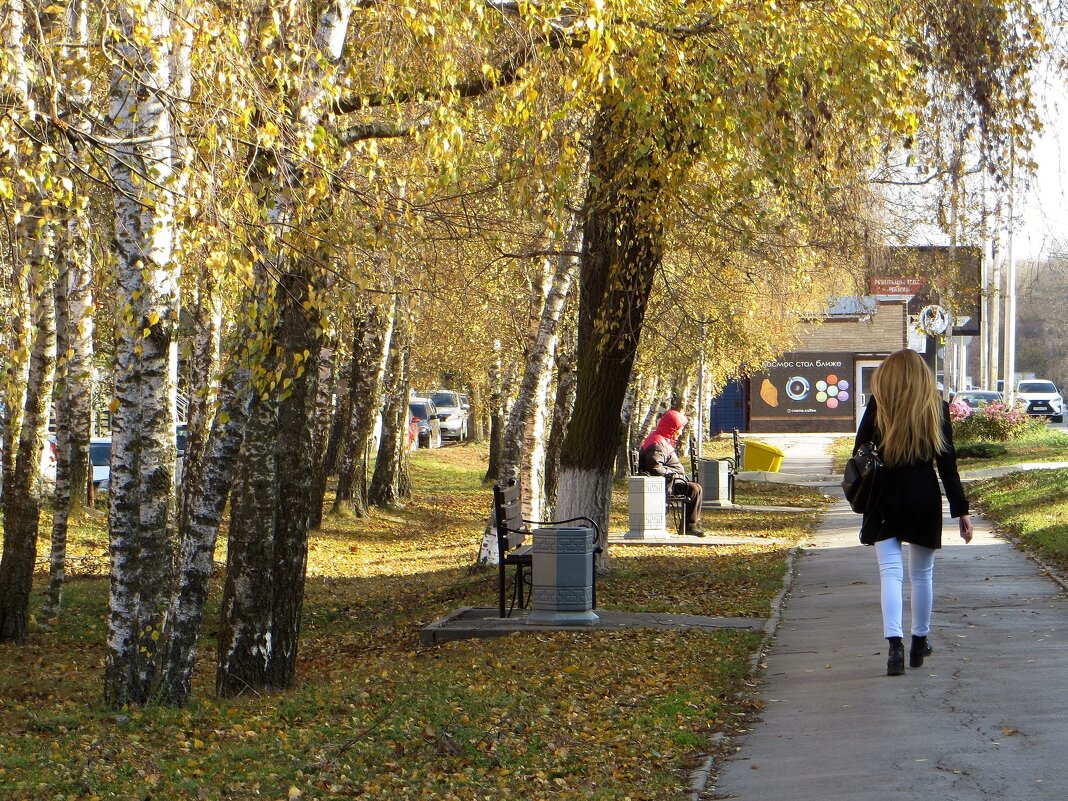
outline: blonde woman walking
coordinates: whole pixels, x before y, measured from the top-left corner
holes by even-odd
[[[875,503],[862,519],[861,541],[876,548],[881,580],[881,602],[885,637],[890,641],[886,675],[905,674],[902,619],[904,574],[903,543],[908,543],[908,569],[911,588],[911,639],[908,665],[917,669],[932,652],[929,636],[933,601],[934,554],[942,545],[942,505],[938,477],[942,478],[952,517],[959,519],[960,537],[969,544],[973,533],[968,504],[958,473],[948,406],[937,393],[932,372],[917,352],[905,349],[891,354],[872,375],[872,392],[856,436],[854,452],[866,441],[877,445],[885,467],[874,490]]]

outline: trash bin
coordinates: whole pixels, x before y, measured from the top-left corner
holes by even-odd
[[[631,476],[628,480],[628,530],[624,535],[625,539],[664,538],[668,536],[666,528],[666,506],[665,479],[660,476]]]
[[[775,446],[750,440],[746,442],[744,454],[744,471],[756,471],[779,472],[784,452]]]
[[[562,527],[558,528],[538,528],[533,531],[531,610],[527,619],[531,625],[591,625],[599,619],[593,612],[593,563],[596,534],[592,527]]]
[[[730,464],[728,460],[701,459],[698,463],[699,480],[703,491],[703,497],[702,508],[710,508],[731,506],[730,493]]]

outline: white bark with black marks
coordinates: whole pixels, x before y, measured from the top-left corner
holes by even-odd
[[[220,388],[219,408],[203,450],[203,457],[190,465],[185,474],[178,528],[179,544],[176,575],[169,602],[161,657],[160,684],[154,696],[162,703],[182,706],[189,698],[198,641],[202,627],[210,580],[214,570],[214,554],[222,515],[233,481],[233,475],[249,417],[253,396],[248,368],[234,366],[224,377]]]
[[[384,306],[372,302],[362,314],[354,332],[348,402],[349,418],[345,427],[337,494],[334,507],[336,513],[346,502],[356,516],[365,516],[367,512],[367,476],[368,442],[383,405],[383,386],[396,320],[398,306],[395,296],[391,296],[389,304]]]
[[[547,512],[549,517],[557,518],[556,512],[559,483],[560,453],[575,400],[576,379],[574,358],[576,345],[574,325],[567,325],[561,333],[557,348],[556,371],[556,394],[546,452],[545,490],[548,507]]]
[[[368,489],[368,503],[378,507],[390,507],[399,505],[401,496],[398,482],[401,465],[401,442],[407,431],[408,411],[408,385],[406,371],[407,363],[405,354],[410,344],[410,314],[406,299],[402,297],[398,300],[394,327],[391,341],[382,428],[374,471]]]
[[[104,696],[113,707],[148,701],[155,678],[157,649],[167,605],[172,559],[170,538],[175,455],[175,339],[178,317],[180,266],[173,261],[173,196],[168,189],[173,163],[173,124],[164,99],[171,93],[171,7],[156,0],[142,4],[120,3],[112,17],[115,35],[110,114],[125,143],[115,146],[110,172],[115,182],[115,253],[120,306],[118,311],[109,513],[111,570]]]

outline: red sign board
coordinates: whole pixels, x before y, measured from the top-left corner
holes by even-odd
[[[926,280],[922,278],[908,278],[881,276],[870,277],[869,293],[873,295],[916,295],[926,284]]]

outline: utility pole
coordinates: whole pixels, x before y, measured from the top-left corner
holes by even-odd
[[[988,362],[990,369],[990,389],[994,390],[998,389],[998,379],[1001,375],[1001,252],[998,239],[1001,234],[1001,201],[994,216],[994,234],[990,241],[990,267],[993,274],[990,283],[990,325],[987,331],[989,338],[986,343],[989,350]]]
[[[989,273],[990,235],[986,202],[986,174],[984,170],[982,184],[982,218],[981,222],[982,250],[980,261],[980,282],[981,288],[980,301],[979,352],[980,364],[979,369],[978,382],[981,389],[992,390],[996,387],[991,381],[989,355],[990,302],[989,293],[990,286],[988,278]]]
[[[1005,349],[1005,396],[1009,406],[1015,402],[1015,338],[1016,316],[1016,267],[1014,251],[1014,195],[1015,191],[1014,178],[1015,171],[1014,156],[1014,142],[1010,138],[1010,167],[1009,190],[1009,219],[1007,244],[1008,272],[1006,282]]]

